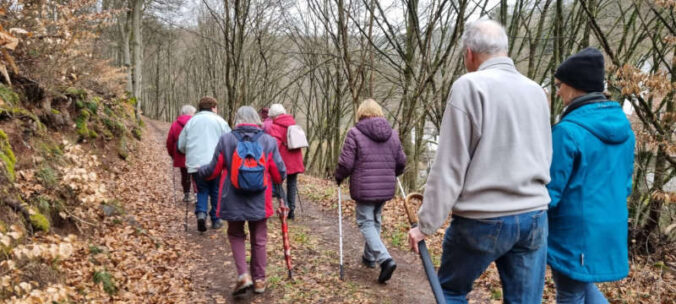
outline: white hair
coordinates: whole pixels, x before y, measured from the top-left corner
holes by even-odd
[[[465,25],[466,26],[462,36],[462,40],[464,49],[469,48],[472,52],[491,55],[495,55],[501,53],[506,53],[508,49],[508,39],[504,27],[499,23],[489,19],[481,19]]]
[[[236,121],[235,125],[244,124],[251,124],[262,125],[261,120],[257,112],[253,107],[249,106],[242,106],[237,110],[235,119]]]
[[[268,114],[270,117],[274,118],[282,114],[286,114],[286,111],[282,104],[272,104],[269,109]]]
[[[184,115],[192,115],[196,112],[196,108],[194,106],[190,105],[183,105],[181,108],[181,114]]]

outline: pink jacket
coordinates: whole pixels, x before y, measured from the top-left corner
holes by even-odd
[[[166,146],[168,153],[172,158],[174,167],[185,168],[185,154],[179,152],[177,148],[178,139],[181,132],[186,123],[190,120],[192,116],[188,115],[180,115],[172,124],[170,128],[168,136],[166,142]]]
[[[292,115],[286,114],[282,114],[273,119],[271,126],[265,131],[277,140],[279,150],[287,170],[287,174],[303,173],[305,170],[303,163],[302,149],[289,150],[286,145],[287,139],[287,128],[292,125],[296,124],[296,123]]]

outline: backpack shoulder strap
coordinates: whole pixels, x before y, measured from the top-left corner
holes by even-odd
[[[251,141],[255,141],[254,142],[258,140],[264,133],[263,131],[258,131],[256,134],[251,137]]]

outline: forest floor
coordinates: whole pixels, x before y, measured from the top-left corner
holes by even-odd
[[[182,283],[174,286],[185,293],[179,298],[187,298],[192,303],[434,303],[433,299],[418,257],[407,249],[406,233],[408,229],[401,201],[396,199],[386,204],[383,217],[383,237],[398,267],[388,284],[380,284],[376,281],[379,269],[368,269],[360,263],[363,240],[354,220],[354,203],[347,199],[343,205],[343,230],[345,278],[342,282],[338,275],[339,270],[336,186],[331,181],[302,175],[299,186],[301,200],[296,203],[296,219],[289,222],[289,228],[294,278],[289,281],[283,255],[280,223],[276,215],[268,219],[267,272],[267,291],[261,295],[254,295],[250,290],[245,296],[234,298],[230,295],[237,276],[225,229],[209,230],[201,235],[197,232],[192,202],[188,206],[188,232],[184,230],[185,203],[181,201],[180,191],[173,192],[172,172],[178,186],[178,170],[170,171],[170,160],[165,151],[164,141],[170,124],[146,119],[146,133],[138,151],[137,166],[130,166],[122,180],[142,180],[144,187],[126,188],[125,202],[140,193],[149,196],[152,206],[143,206],[146,215],[154,211],[158,217],[138,215],[144,219],[143,227],[155,226],[154,236],[178,251],[181,268],[174,271],[182,274]],[[630,276],[620,282],[601,284],[601,289],[612,303],[676,303],[673,271],[662,263],[644,260],[633,264]],[[471,303],[500,303],[502,295],[497,271],[493,263],[476,282],[469,299]],[[443,230],[429,239],[429,245],[434,261],[438,266]],[[553,283],[548,270],[543,303],[554,303]],[[127,211],[133,214],[135,209],[128,206]],[[345,187],[343,194],[349,193]]]

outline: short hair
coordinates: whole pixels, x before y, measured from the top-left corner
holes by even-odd
[[[492,55],[503,52],[507,53],[508,47],[508,38],[503,26],[497,22],[489,19],[482,19],[466,24],[462,37],[463,49],[469,48],[473,52]]]
[[[196,111],[195,107],[191,105],[183,105],[181,108],[181,114],[184,115],[193,115]]]
[[[261,120],[257,112],[253,107],[249,106],[242,106],[237,110],[235,120],[235,125],[244,124],[251,124],[262,125]]]
[[[215,107],[217,107],[218,103],[216,99],[212,97],[208,96],[205,96],[200,99],[198,106],[199,110],[210,110]]]
[[[270,117],[274,118],[280,115],[285,114],[286,114],[286,111],[282,104],[272,104],[269,109],[268,114]]]
[[[365,99],[360,105],[357,110],[357,121],[365,118],[378,117],[383,117],[384,115],[381,107],[375,100],[371,99]]]

